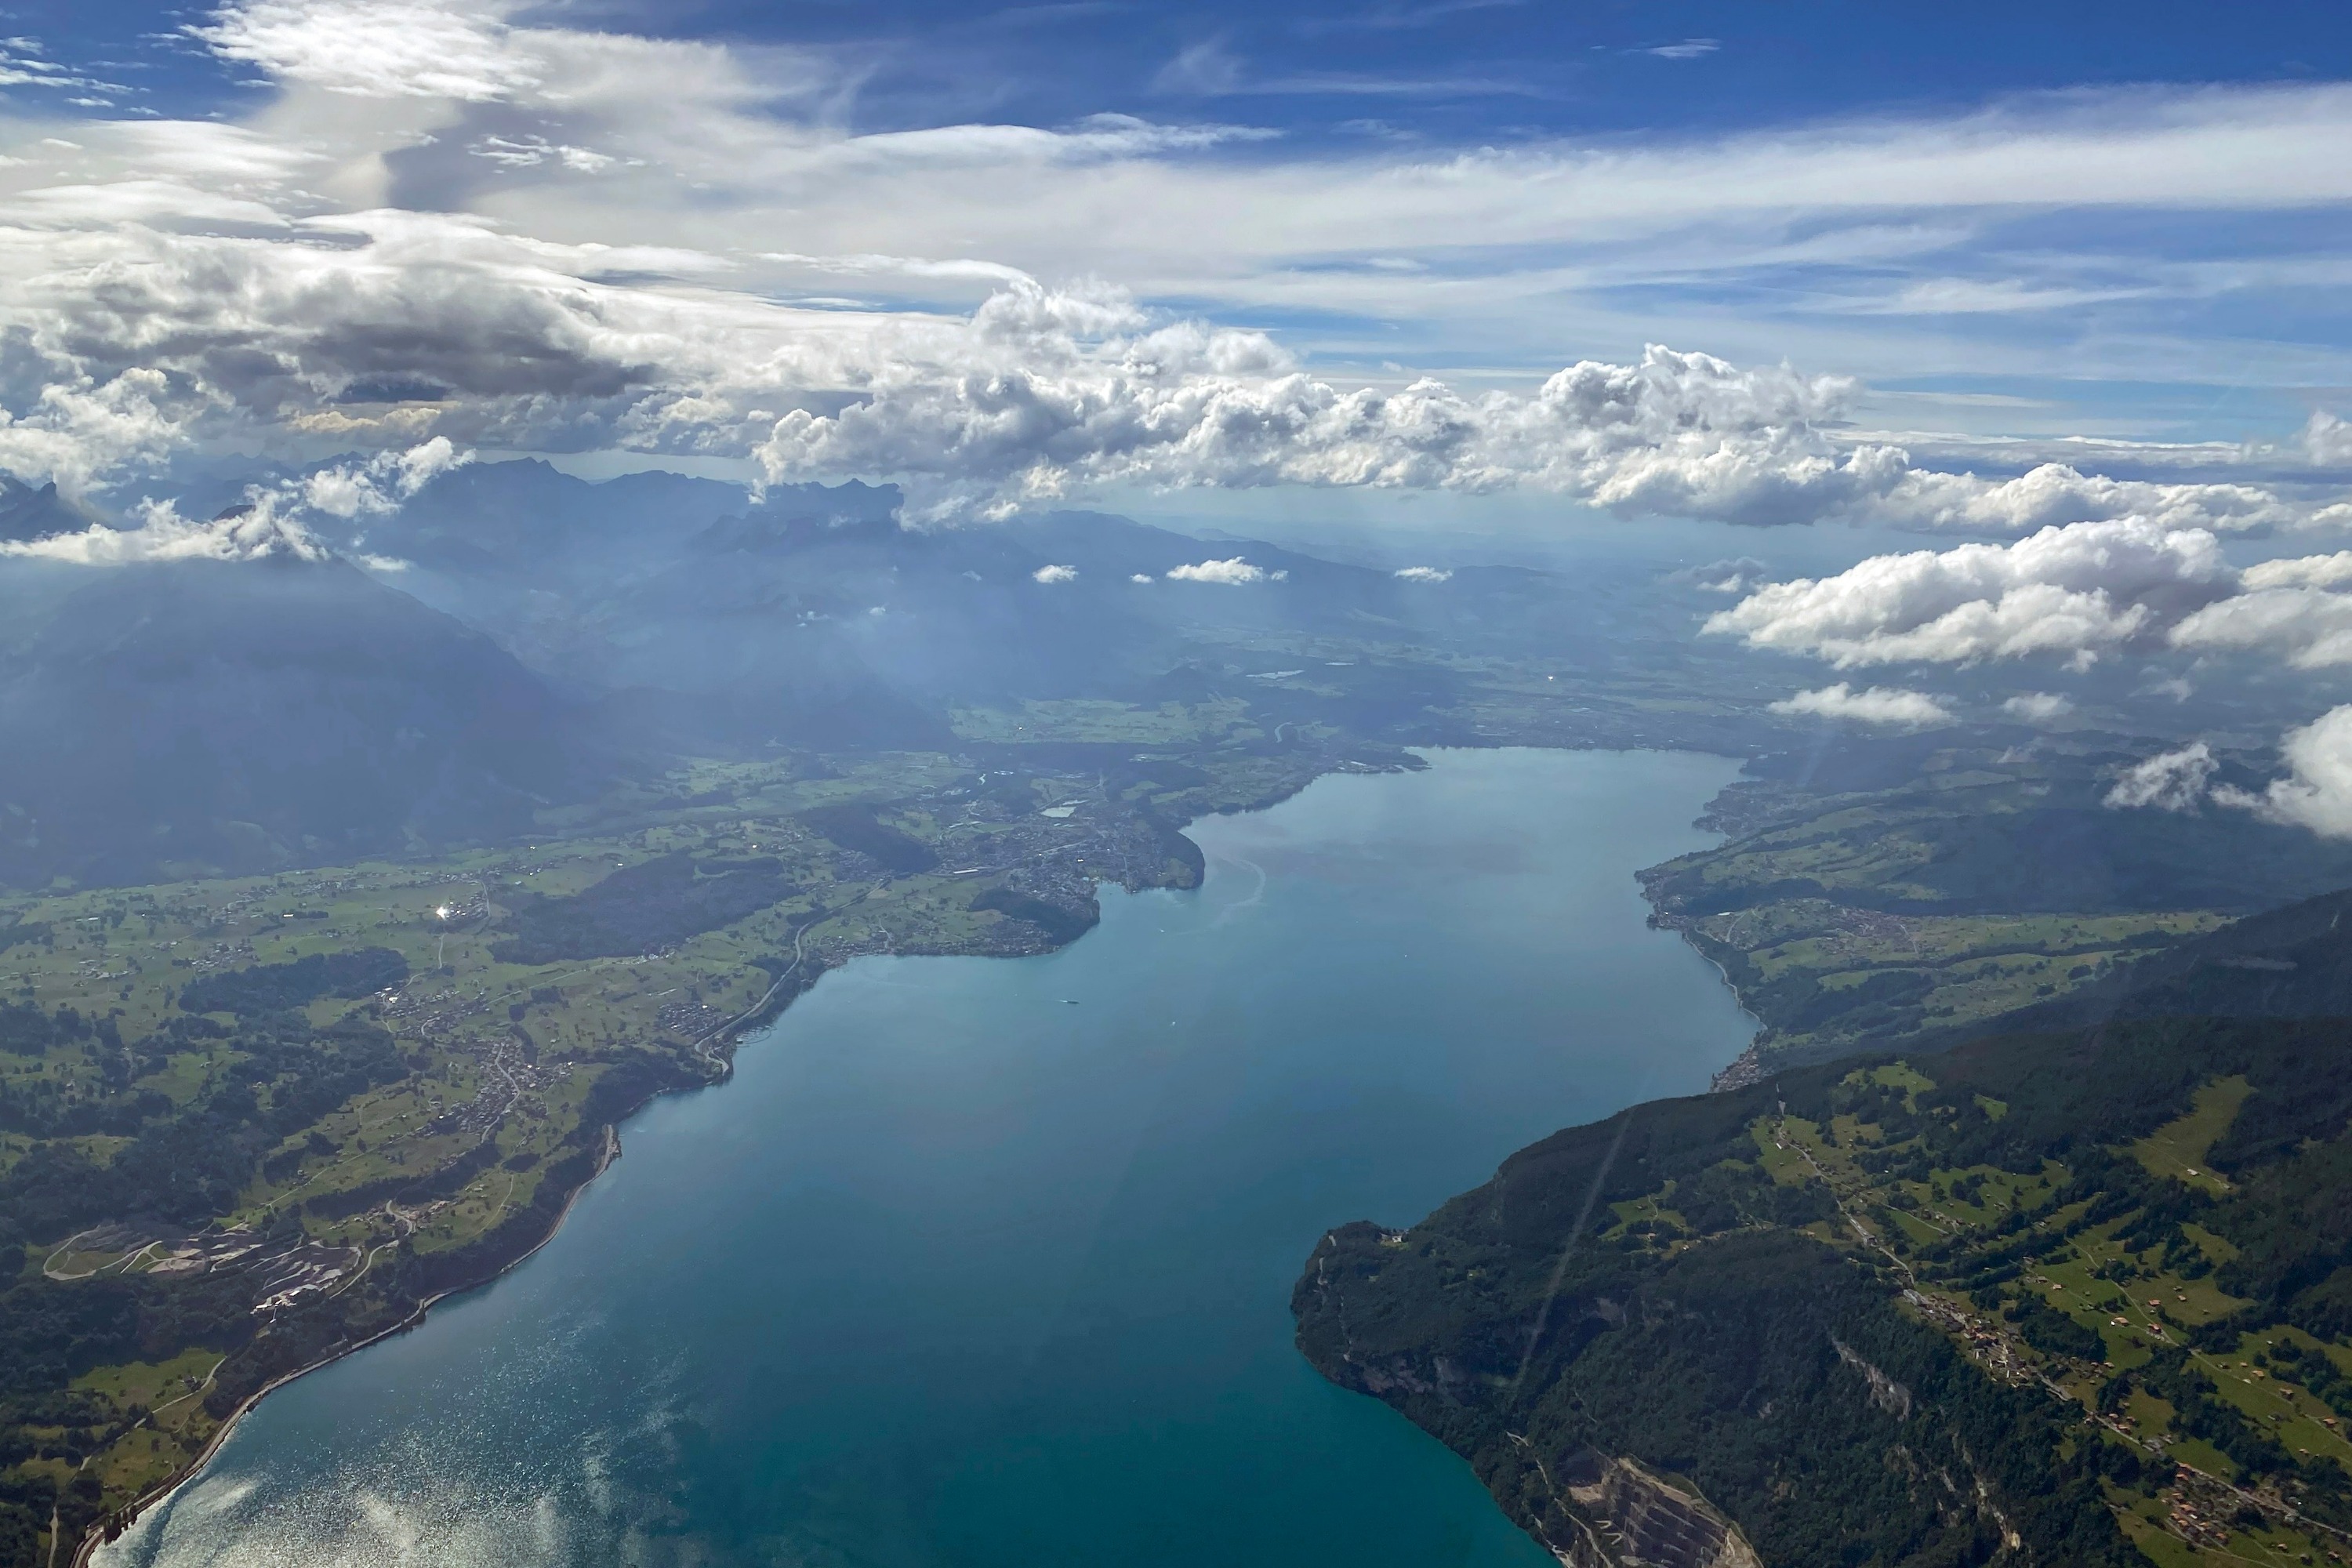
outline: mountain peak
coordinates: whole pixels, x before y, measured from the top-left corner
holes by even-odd
[[[0,542],[29,542],[66,532],[79,532],[99,520],[95,512],[62,496],[54,480],[35,487],[6,474],[0,474]]]

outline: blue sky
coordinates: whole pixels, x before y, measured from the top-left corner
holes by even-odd
[[[1407,133],[1455,142],[1548,134],[1722,131],[1887,108],[1958,107],[2004,93],[2157,81],[2289,81],[2346,75],[2352,48],[2341,7],[1990,4],[1964,6],[1822,5],[1486,4],[1406,0],[1383,5],[1148,6],[1080,3],[990,11],[942,5],[677,7],[686,34],[825,44],[875,52],[878,76],[866,107],[879,125],[985,116],[1042,123],[1153,105],[1253,103],[1249,117],[1305,138]],[[616,7],[614,20],[666,31],[656,14]]]
[[[1683,419],[1719,376],[1644,355],[1651,343],[1799,380],[1725,417],[1771,433],[1772,483],[1878,443],[1925,467],[2010,479],[2053,462],[2118,481],[2284,483],[2308,513],[2352,449],[2331,419],[2352,404],[2352,30],[2339,6],[1412,4],[1148,6],[1089,0],[985,10],[923,4],[508,5],[443,0],[244,0],[178,8],[47,1],[17,6],[0,100],[0,205],[30,358],[0,383],[0,460],[98,487],[170,449],[223,444],[293,459],[425,431],[504,448],[651,451],[811,477],[931,468],[945,508],[1128,483],[1610,489],[1614,436],[1577,424],[1569,462],[1534,440],[1522,402],[1578,361],[1638,367]],[[1153,332],[1155,456],[1132,455],[1133,343]],[[972,402],[980,365],[1050,389],[1034,418]],[[58,401],[84,384],[161,407],[163,427]],[[1429,379],[1446,397],[1384,403],[1370,446],[1339,430],[1350,398],[1394,399]],[[2083,492],[2062,508],[1997,507],[2018,525],[2102,512]],[[93,312],[87,282],[131,279],[139,301]],[[903,384],[909,408],[885,431],[877,383]],[[1753,485],[1717,510],[1780,517]],[[1695,469],[1636,510],[1705,489]],[[323,246],[350,270],[316,282]]]
[[[2338,5],[2054,5],[2000,0],[1958,7],[1870,4],[1565,4],[1542,0],[1394,0],[1388,4],[1146,5],[1112,0],[1062,0],[1005,7],[896,3],[718,4],[552,5],[518,14],[570,26],[737,44],[811,47],[837,52],[867,72],[845,116],[861,130],[899,129],[985,120],[1051,126],[1104,111],[1233,114],[1308,139],[1409,134],[1455,142],[1550,134],[1647,134],[1752,128],[1859,112],[1968,108],[2007,94],[2159,83],[2293,83],[2352,77],[2352,25]],[[61,64],[146,89],[141,100],[164,112],[202,112],[238,102],[226,85],[248,73],[163,41],[204,10],[95,0],[23,0],[7,9],[16,31],[40,39]]]
[[[2352,79],[2352,26],[2341,6],[1576,5],[1433,0],[1370,5],[1154,6],[1080,0],[986,10],[933,4],[719,4],[574,5],[511,10],[514,25],[718,44],[801,88],[756,111],[857,135],[992,124],[1064,130],[1108,114],[1232,132],[1192,163],[1260,169],[1514,153],[1626,155],[1885,123],[1913,132],[1993,119],[2115,122],[2212,90],[2298,89]],[[1347,242],[1295,247],[1281,258],[1281,285],[1236,293],[1185,273],[1063,246],[1073,270],[1108,277],[1162,307],[1276,330],[1335,372],[1525,378],[1586,353],[1624,356],[1647,338],[1862,374],[1886,394],[1872,413],[1893,427],[1916,411],[1971,430],[2240,440],[2272,437],[2341,392],[2348,305],[2332,259],[2347,249],[2341,201],[2261,203],[2217,216],[2210,191],[2182,202],[2050,202],[2022,184],[2015,202],[1876,199],[1864,214],[1807,204],[1682,222],[1507,236],[1440,226],[1378,257]],[[8,88],[19,110],[246,120],[286,82],[189,37],[213,15],[203,8],[47,1],[13,8],[14,26],[68,80]],[[1011,264],[1051,276],[1059,238],[1047,230],[1020,244]],[[969,291],[898,289],[898,302],[969,304]],[[464,204],[425,170],[404,199]],[[1365,287],[1378,268],[1426,279],[1422,290]],[[1461,301],[1496,279],[1483,322]]]

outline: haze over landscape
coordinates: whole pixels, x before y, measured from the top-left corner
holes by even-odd
[[[0,37],[0,1563],[1285,1562],[1630,1564],[2340,1562],[2352,1553],[2352,26],[2327,6],[1884,8],[1361,0],[1265,7],[256,0],[194,8],[33,0]],[[692,1342],[653,1357],[666,1279],[694,1280]],[[1360,1529],[1370,1485],[1414,1520]],[[833,1313],[903,1291],[927,1310]]]

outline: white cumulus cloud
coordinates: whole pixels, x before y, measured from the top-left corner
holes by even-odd
[[[393,511],[436,477],[471,461],[474,454],[457,450],[446,437],[436,437],[403,451],[383,451],[361,462],[331,466],[313,472],[300,483],[300,499],[310,508],[342,519]]]
[[[1453,574],[1451,570],[1424,565],[1417,565],[1398,569],[1391,574],[1398,579],[1414,583],[1435,584],[1449,581]]]
[[[2258,590],[2214,604],[2186,618],[2171,634],[2174,644],[2184,648],[2267,651],[2294,668],[2313,668],[2352,662],[2352,596],[2310,587],[2282,587]]]
[[[2133,518],[2044,529],[2024,541],[1879,555],[1833,576],[1765,585],[1704,623],[1708,633],[1740,637],[1750,646],[1818,657],[1842,668],[1906,662],[1963,664],[2040,655],[2083,668],[2126,649],[2254,654],[2302,670],[2352,664],[2352,552],[2279,559],[2236,570],[2224,560],[2213,532]]]
[[[2287,777],[2272,781],[2259,795],[2228,786],[2213,791],[2213,800],[2223,805],[2250,810],[2267,820],[2306,828],[2326,837],[2352,837],[2352,706],[2337,706],[2310,724],[2289,731],[2283,739],[2280,750],[2289,770]]]
[[[1775,523],[1843,518],[2009,534],[2135,516],[2181,532],[2293,527],[2349,512],[2314,474],[2347,445],[2333,416],[2314,416],[2292,457],[2247,463],[2248,483],[2111,478],[2090,469],[2156,449],[2045,443],[2059,460],[1976,475],[1962,438],[1870,433],[1858,384],[1777,364],[1788,322],[1721,326],[1749,363],[1664,347],[1580,361],[1537,383],[1357,384],[1303,369],[1317,342],[1175,318],[1109,288],[1039,279],[1118,277],[1229,320],[1384,319],[1523,353],[1533,311],[1549,342],[1635,343],[1628,285],[1802,267],[1899,302],[1921,297],[1903,267],[1952,251],[1989,208],[2296,211],[2352,197],[2352,171],[2328,152],[2352,123],[2352,89],[2159,89],[1643,144],[1535,138],[1506,147],[1294,147],[1259,129],[1098,115],[1063,128],[961,123],[860,132],[846,107],[875,62],[828,49],[706,43],[592,30],[581,11],[492,0],[226,0],[185,27],[187,39],[275,84],[237,123],[71,120],[0,127],[0,468],[85,491],[195,447],[318,457],[335,426],[372,444],[406,443],[430,426],[460,445],[562,451],[604,448],[749,460],[772,482],[860,477],[905,484],[917,519],[990,515],[1101,487],[1348,486],[1544,492],[1622,514]],[[2032,278],[1996,303],[2037,310],[2080,284]]]
[[[2248,566],[2241,575],[2241,585],[2250,591],[2287,587],[2332,587],[2352,582],[2352,551],[2342,551],[2328,554],[2273,560]]]
[[[1048,585],[1065,584],[1076,581],[1079,574],[1076,567],[1065,564],[1049,564],[1037,568],[1032,574],[1033,580],[1039,584]]]
[[[2031,537],[2003,545],[1979,543],[1869,558],[1838,575],[1769,585],[1706,621],[1708,633],[1739,636],[1750,646],[1814,655],[1842,668],[1899,662],[1969,663],[2037,654],[2058,656],[2078,665],[2163,631],[2186,615],[2228,595],[2236,582],[2213,534],[2204,530],[2170,528],[2144,518],[2045,527]]]
[[[1790,698],[1769,704],[1770,711],[1782,715],[1820,717],[1916,730],[1955,723],[1956,716],[1934,696],[1916,690],[1874,687],[1855,691],[1848,683],[1841,682],[1825,688],[1801,691]]]
[[[54,480],[69,492],[83,493],[104,479],[130,468],[157,466],[187,442],[189,421],[197,410],[172,405],[175,400],[168,377],[150,366],[87,367],[57,364],[53,378],[16,411],[0,405],[0,468],[21,477]]]
[[[2105,481],[2051,466],[1999,481],[1919,468],[1902,447],[1845,437],[1853,384],[1655,346],[1633,363],[1579,362],[1530,392],[1466,391],[1427,377],[1397,389],[1346,385],[1308,374],[1268,334],[1154,314],[1118,290],[991,277],[997,290],[968,314],[824,309],[730,284],[736,260],[680,247],[538,242],[475,215],[374,210],[303,215],[291,168],[262,168],[235,146],[245,172],[183,195],[131,182],[17,193],[0,184],[0,323],[42,390],[0,407],[0,468],[81,489],[147,468],[186,445],[259,445],[376,421],[384,437],[425,416],[456,443],[530,449],[594,447],[751,458],[770,483],[856,478],[900,481],[917,519],[994,514],[1109,485],[1241,488],[1279,485],[1551,493],[1628,516],[1682,515],[1762,524],[1846,518],[2004,531],[2137,513],[2179,531],[2301,523],[2314,507],[2247,486]],[[133,184],[146,206],[126,219],[122,193]]]
[[[2193,810],[2205,795],[2207,785],[2218,766],[2206,742],[2198,742],[2154,756],[2124,771],[2102,799],[2106,807],[2117,809],[2155,809],[2176,813]]]
[[[2046,724],[2066,717],[2074,712],[2075,704],[2063,694],[2034,691],[2020,693],[2010,697],[2001,703],[2003,711],[2027,723]]]
[[[284,496],[271,491],[205,522],[183,520],[168,503],[143,508],[140,527],[121,529],[97,524],[79,532],[58,534],[31,542],[0,542],[0,555],[47,560],[86,566],[120,566],[152,562],[194,560],[240,562],[288,557],[308,561],[326,560],[328,552],[297,520],[279,510]]]
[[[184,559],[248,561],[288,555],[306,560],[323,560],[331,552],[310,534],[302,519],[313,511],[343,520],[391,512],[434,478],[473,460],[471,451],[458,451],[446,438],[437,437],[404,450],[386,450],[366,459],[326,467],[300,479],[247,488],[245,502],[207,521],[190,521],[169,502],[147,502],[138,509],[138,526],[124,529],[96,522],[85,530],[29,542],[0,542],[0,553],[97,566]],[[404,570],[407,563],[365,554],[358,558],[372,570]]]
[[[1667,575],[1666,582],[1697,587],[1711,593],[1734,594],[1748,592],[1766,582],[1768,569],[1765,563],[1752,557],[1742,556],[1681,569]]]
[[[1170,580],[1230,585],[1242,585],[1258,583],[1266,579],[1266,572],[1240,557],[1221,560],[1213,559],[1196,563],[1178,565],[1164,574]]]
[[[2352,463],[2352,424],[2328,411],[2316,411],[2308,420],[2302,433],[2302,445],[2314,464],[2335,465]]]
[[[1518,488],[1561,494],[1622,515],[1685,515],[1760,525],[1864,517],[1907,526],[2009,532],[2139,514],[2173,529],[2300,525],[2313,510],[2251,485],[2111,481],[2051,464],[2001,481],[1918,468],[1898,445],[1842,443],[1830,433],[1855,391],[1848,381],[1748,366],[1653,344],[1633,365],[1585,361],[1553,374],[1534,394],[1467,394],[1426,377],[1394,392],[1339,386],[1300,373],[1270,338],[1184,324],[1155,329],[1109,299],[1087,304],[1018,288],[983,306],[969,346],[993,374],[950,375],[925,364],[897,364],[877,374],[865,398],[834,414],[802,409],[783,417],[756,452],[772,479],[880,472],[999,500],[1059,497],[1073,487],[1113,482],[1238,488],[1278,484],[1493,491]]]

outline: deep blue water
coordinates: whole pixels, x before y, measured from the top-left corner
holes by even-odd
[[[1549,1568],[1453,1456],[1379,1405],[1326,1385],[1291,1348],[1288,1290],[1321,1231],[1359,1216],[1410,1223],[1534,1138],[1647,1097],[1698,1091],[1748,1031],[1714,971],[1672,935],[1646,930],[1633,871],[1703,841],[1688,822],[1734,765],[1691,754],[1439,752],[1423,774],[1328,777],[1271,812],[1196,824],[1210,875],[1195,893],[1105,894],[1102,926],[1061,953],[1035,960],[865,959],[832,974],[741,1052],[730,1084],[656,1103],[625,1128],[625,1157],[586,1193],[558,1238],[512,1275],[263,1403],[203,1476],[108,1555],[108,1566],[536,1568],[542,1564],[1202,1568]]]

